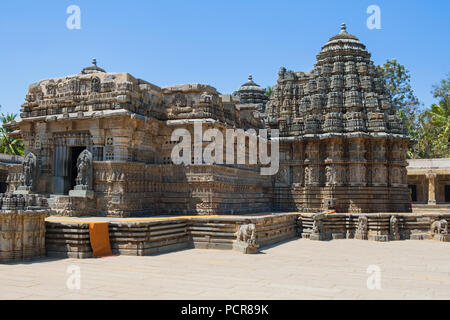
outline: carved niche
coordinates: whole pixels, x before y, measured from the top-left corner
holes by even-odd
[[[101,82],[99,78],[98,77],[94,77],[91,82],[91,92],[94,93],[99,93],[100,91],[101,86]]]

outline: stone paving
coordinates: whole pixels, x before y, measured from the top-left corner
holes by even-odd
[[[330,242],[319,242],[304,240],[295,240],[264,249],[258,255],[245,255],[232,251],[204,250],[185,250],[157,256],[138,257],[134,256],[118,256],[96,259],[77,260],[73,259],[43,259],[22,263],[0,265],[0,299],[450,299],[450,243],[427,241],[403,241],[384,243],[353,240],[337,240]],[[368,290],[366,281],[371,275],[366,272],[370,265],[377,265],[381,271],[381,290]],[[81,290],[69,290],[66,284],[70,275],[66,269],[72,265],[80,267],[81,277]]]

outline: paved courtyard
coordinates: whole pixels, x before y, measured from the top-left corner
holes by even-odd
[[[352,240],[338,240],[330,242],[319,242],[304,240],[296,240],[268,248],[256,255],[245,255],[231,251],[201,250],[186,250],[157,256],[141,257],[116,256],[107,258],[80,260],[70,259],[43,259],[25,263],[0,265],[0,299],[450,299],[450,243],[427,241],[405,241],[382,243]],[[73,265],[79,267],[81,288],[72,290],[66,284],[71,275],[66,271]],[[374,279],[378,272],[367,274],[368,266],[380,270],[381,289],[368,289],[367,278]]]

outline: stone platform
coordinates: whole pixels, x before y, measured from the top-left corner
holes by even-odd
[[[286,240],[295,238],[298,233],[297,224],[299,214],[285,214],[250,215],[240,216],[214,216],[202,217],[196,216],[131,219],[107,218],[70,219],[59,217],[49,217],[46,222],[46,248],[48,256],[76,258],[88,258],[92,256],[92,251],[89,238],[89,222],[96,221],[107,221],[109,225],[109,236],[113,254],[142,256],[163,253],[188,248],[234,250],[246,253],[257,252],[258,248]]]
[[[448,233],[448,222],[450,219],[450,213],[411,213],[407,214],[393,213],[365,214],[333,214],[321,213],[319,214],[302,214],[299,219],[298,223],[302,238],[314,240],[326,241],[340,239],[352,239],[378,241],[383,242],[387,241],[406,240],[436,240],[446,242],[450,240]]]
[[[276,243],[301,237],[305,239],[324,241],[342,239],[368,240],[381,242],[401,240],[432,240],[449,242],[447,222],[450,218],[450,214],[421,213],[400,214],[396,213],[374,214],[346,214],[324,213],[313,214],[293,213],[269,214],[233,216],[189,216],[128,219],[114,218],[88,218],[82,219],[58,217],[49,217],[46,222],[46,252],[49,257],[92,258],[92,249],[90,243],[89,222],[98,221],[108,222],[110,242],[113,254],[140,256],[159,254],[188,248],[234,250],[246,253],[257,253],[260,249]]]

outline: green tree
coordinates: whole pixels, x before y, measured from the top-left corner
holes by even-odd
[[[392,100],[393,106],[397,111],[398,115],[403,119],[408,130],[409,135],[414,139],[419,140],[421,136],[422,129],[418,127],[419,119],[419,111],[420,103],[418,99],[415,95],[410,83],[411,78],[409,70],[402,64],[398,63],[396,59],[387,60],[385,64],[381,66],[377,66],[377,70],[380,77],[384,80],[387,93],[389,94]],[[418,157],[418,148],[416,144],[408,153],[408,157],[413,158]]]
[[[8,154],[13,155],[24,155],[24,145],[21,139],[14,138],[9,134],[13,131],[10,129],[6,129],[1,125],[0,132],[0,153]],[[10,122],[16,119],[17,114],[11,114],[7,113],[6,115],[2,113],[0,117],[0,122],[1,120],[2,125],[6,123]]]
[[[266,88],[266,95],[270,98],[272,94],[273,90],[273,87],[269,86]]]
[[[437,158],[450,157],[450,147],[449,143],[450,139],[450,121],[449,117],[450,99],[450,74],[449,78],[441,81],[440,85],[434,86],[433,94],[435,98],[439,99],[438,103],[423,111],[418,117],[417,130],[419,138],[418,142],[415,146],[416,154],[418,158]]]
[[[433,104],[430,109],[426,110],[425,113],[428,118],[430,123],[433,127],[433,157],[437,158],[446,157],[450,157],[450,74],[448,78],[441,81],[440,85],[434,86],[433,96],[439,100],[437,104]]]

